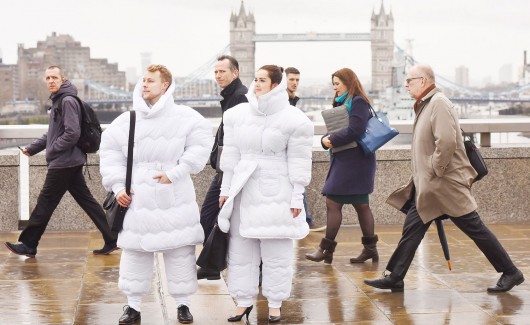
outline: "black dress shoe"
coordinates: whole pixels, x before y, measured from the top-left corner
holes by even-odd
[[[178,312],[177,317],[179,322],[183,324],[188,324],[193,322],[193,317],[189,310],[188,306],[184,305],[179,305],[177,309],[178,309]]]
[[[518,271],[514,274],[510,275],[502,274],[496,285],[496,287],[491,287],[486,290],[489,292],[506,292],[512,289],[514,286],[519,285],[525,281],[524,277],[521,271],[517,270]]]
[[[206,278],[208,280],[218,280],[222,277],[220,277],[220,272],[216,271],[217,270],[203,268],[199,268],[197,271],[197,278],[198,280]]]
[[[404,281],[398,278],[394,278],[389,275],[384,274],[382,278],[374,280],[364,280],[364,283],[370,286],[381,289],[389,289],[393,292],[400,292],[404,291]]]
[[[4,242],[5,246],[12,252],[19,255],[24,255],[28,257],[34,257],[37,253],[37,249],[35,248],[31,248],[20,242],[16,244],[13,244],[9,242]]]
[[[105,243],[105,245],[100,249],[93,250],[93,254],[96,255],[107,255],[113,252],[114,251],[119,249],[119,247],[117,247],[116,241],[114,241],[110,243]]]
[[[141,313],[132,308],[127,305],[125,306],[124,307],[124,312],[122,316],[120,317],[119,322],[120,325],[130,324],[134,324],[140,321],[141,321]]]

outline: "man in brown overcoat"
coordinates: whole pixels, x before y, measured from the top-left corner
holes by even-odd
[[[507,253],[493,233],[487,228],[476,211],[477,205],[471,193],[471,186],[477,174],[469,162],[465,150],[457,114],[451,102],[435,85],[435,77],[431,66],[419,64],[413,67],[408,72],[405,86],[412,98],[416,99],[414,106],[416,116],[413,127],[411,167],[412,176],[407,184],[399,188],[388,197],[387,203],[400,210],[407,213],[404,223],[402,236],[385,269],[391,272],[376,280],[364,280],[366,284],[377,288],[403,292],[404,286],[403,280],[414,257],[416,251],[432,221],[438,218],[450,218],[458,228],[471,238],[496,270],[503,273],[495,287],[487,288],[488,292],[505,292],[522,283],[524,279],[522,272],[515,266]]]

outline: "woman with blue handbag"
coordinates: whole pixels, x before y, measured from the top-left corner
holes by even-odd
[[[326,196],[327,218],[326,236],[321,241],[320,246],[315,252],[305,255],[306,259],[317,262],[324,260],[326,264],[331,264],[337,243],[335,239],[342,222],[342,208],[344,204],[352,204],[356,211],[362,234],[362,243],[364,247],[360,255],[350,259],[350,263],[361,263],[369,259],[374,262],[378,262],[378,254],[376,246],[378,239],[374,232],[374,219],[369,204],[369,194],[373,192],[376,166],[375,153],[365,154],[360,145],[352,148],[336,152],[330,151],[330,168],[322,192]],[[348,127],[339,131],[326,135],[321,139],[324,149],[330,149],[348,144],[361,138],[365,131],[368,121],[371,117],[369,100],[356,74],[350,68],[343,68],[332,74],[332,82],[335,95],[333,102],[333,107],[346,106],[348,111],[349,119]]]

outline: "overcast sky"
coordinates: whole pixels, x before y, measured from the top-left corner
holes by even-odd
[[[241,0],[80,0],[67,2],[55,0],[20,0],[2,4],[0,24],[0,46],[4,63],[15,64],[17,59],[17,43],[23,43],[27,49],[54,32],[71,35],[84,46],[90,46],[92,58],[107,58],[111,62],[118,63],[121,70],[131,67],[140,68],[140,52],[151,52],[153,62],[167,65],[176,76],[185,76],[205,64],[229,43],[229,20],[231,12],[238,12]],[[411,40],[413,55],[419,61],[431,64],[437,73],[453,79],[456,66],[463,65],[468,67],[472,81],[480,82],[489,77],[496,82],[502,65],[512,64],[514,81],[523,63],[523,51],[527,49],[530,62],[530,0],[455,0],[435,1],[413,0],[394,1],[384,0],[386,11],[391,8],[395,23],[395,42],[403,48],[407,48],[407,40]],[[254,13],[257,33],[352,32],[369,33],[372,10],[379,11],[382,0],[245,0],[245,7]],[[370,44],[366,42],[312,42],[308,43],[258,43],[256,49],[256,66],[272,63],[284,66],[297,65],[307,82],[328,82],[332,72],[345,66],[354,69],[363,80],[369,81],[371,70]]]

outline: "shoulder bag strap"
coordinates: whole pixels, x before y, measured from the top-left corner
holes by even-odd
[[[369,107],[370,112],[371,110],[372,116],[372,117],[376,117],[375,118],[379,119],[379,118],[372,106],[369,104],[368,103]]]
[[[135,111],[130,111],[130,123],[128,143],[128,156],[127,160],[126,183],[126,193],[130,196],[131,179],[133,160],[134,135],[135,131],[136,113]]]

